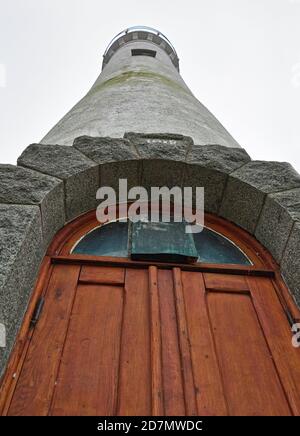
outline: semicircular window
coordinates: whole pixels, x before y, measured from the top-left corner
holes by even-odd
[[[229,239],[210,229],[205,227],[200,233],[196,233],[193,235],[196,248],[198,255],[198,261],[204,263],[232,264],[251,265],[252,263],[244,253],[233,243]]]
[[[139,221],[136,223],[131,223],[124,221],[114,221],[96,228],[91,231],[81,238],[74,247],[72,251],[73,254],[78,254],[98,256],[121,257],[130,257],[135,260],[167,262],[179,262],[184,263],[197,262],[215,264],[230,264],[251,265],[252,263],[244,253],[233,243],[228,239],[220,234],[206,227],[199,233],[191,234],[185,232],[185,223],[177,223],[173,222],[167,223],[153,223],[146,221]]]
[[[72,250],[72,254],[79,254],[99,256],[128,257],[128,222],[117,221],[115,222],[110,222],[94,229],[81,238]]]

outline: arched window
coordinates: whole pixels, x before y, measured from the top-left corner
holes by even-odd
[[[198,255],[198,261],[203,263],[236,264],[247,265],[251,265],[252,263],[244,253],[231,241],[227,238],[220,234],[210,229],[205,227],[202,232],[194,234],[194,240],[196,248]]]
[[[251,261],[232,241],[208,227],[203,228],[202,232],[193,234],[186,233],[184,223],[153,223],[142,221],[136,223],[132,223],[125,221],[113,221],[95,228],[85,235],[76,243],[71,252],[75,254],[101,256],[122,257],[131,258],[137,260],[143,260],[167,262],[199,262],[213,264],[229,264],[252,265]]]
[[[116,221],[114,222],[110,222],[104,225],[95,228],[82,237],[76,244],[71,253],[78,254],[101,256],[128,257],[128,222]]]

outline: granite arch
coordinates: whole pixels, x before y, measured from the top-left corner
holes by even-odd
[[[254,236],[268,251],[280,267],[281,273],[295,301],[300,307],[300,269],[298,263],[300,248],[300,175],[287,163],[252,161],[244,149],[217,145],[200,146],[193,143],[191,138],[176,134],[146,134],[126,133],[123,138],[77,137],[72,147],[60,145],[32,144],[26,148],[18,160],[17,166],[0,164],[0,234],[0,259],[2,267],[0,274],[0,322],[6,326],[7,346],[0,349],[0,373],[4,369],[22,321],[43,257],[52,238],[68,222],[97,206],[95,194],[99,186],[109,185],[117,188],[119,178],[128,178],[128,187],[137,185],[149,188],[153,186],[204,186],[206,195],[205,210],[230,221]]]

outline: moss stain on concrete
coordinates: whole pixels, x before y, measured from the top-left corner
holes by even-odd
[[[190,92],[174,81],[162,75],[155,73],[144,71],[128,71],[120,74],[97,85],[90,90],[87,95],[92,95],[105,88],[112,86],[121,84],[131,79],[151,79],[159,81],[172,88],[181,91],[185,93],[190,94]]]

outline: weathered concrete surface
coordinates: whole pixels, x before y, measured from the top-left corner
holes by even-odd
[[[37,276],[38,269],[44,253],[44,246],[42,238],[42,227],[40,213],[40,208],[37,206],[0,204],[0,305],[1,309],[0,316],[0,322],[4,324],[6,329],[6,348],[0,348],[0,375],[1,375],[10,352],[14,343],[15,338],[22,321],[29,299],[30,294]]]
[[[195,201],[195,187],[204,187],[204,199],[205,211],[212,213],[217,213],[219,209],[222,199],[224,188],[227,180],[228,174],[203,166],[199,165],[192,165],[190,164],[186,166],[183,181],[183,186],[188,187],[193,187],[193,205]]]
[[[299,257],[300,249],[300,223],[299,221],[295,223],[287,243],[285,251],[282,258],[281,267],[282,274],[296,301],[300,308],[300,261]]]
[[[206,147],[197,145],[193,145],[187,157],[187,163],[200,165],[220,171],[228,174],[236,170],[242,166],[246,163],[251,161],[251,158],[245,150],[241,148],[231,148],[218,145],[211,145]]]
[[[63,182],[56,178],[25,168],[9,165],[0,165],[0,203],[5,204],[32,204],[39,205],[41,210],[43,234],[45,245],[49,244],[55,233],[65,224],[64,195],[64,191]]]
[[[193,145],[193,141],[190,137],[178,134],[164,133],[157,134],[153,133],[145,134],[139,134],[132,132],[126,132],[124,136],[135,147],[142,158],[159,158],[180,160],[185,161],[187,154]]]
[[[133,144],[126,139],[114,138],[96,138],[85,136],[75,139],[73,146],[89,158],[100,165],[100,185],[113,187],[118,192],[119,180],[126,178],[128,182],[128,188],[135,186],[139,186],[141,183],[141,165],[139,160],[139,156]]]
[[[240,147],[237,143],[211,112],[196,99],[183,80],[165,50],[150,41],[141,41],[137,40],[122,46],[112,57],[86,96],[75,105],[41,141],[45,144],[53,144],[72,145],[74,138],[84,135],[103,137],[122,137],[126,131],[145,133],[155,133],[168,132],[192,137],[195,143],[202,145],[217,144],[230,147]],[[157,53],[155,58],[144,56],[132,56],[131,49],[154,49]]]
[[[150,194],[151,187],[161,187],[165,186],[171,188],[174,186],[182,187],[185,165],[184,167],[184,162],[174,160],[162,159],[146,159],[142,161],[142,181],[141,185],[146,188]]]
[[[141,183],[150,193],[151,187],[161,187],[166,186],[170,188],[174,186],[182,186],[183,178],[185,167],[184,163],[188,152],[193,142],[191,138],[181,135],[167,134],[142,134],[126,133],[124,137],[129,138],[136,148],[137,152],[142,160],[142,179]]]
[[[233,172],[229,177],[224,194],[220,211],[220,215],[244,228],[252,234],[254,233],[261,212],[263,207],[266,195],[295,188],[300,187],[300,176],[290,164],[277,162],[252,161]]]
[[[224,191],[229,174],[251,160],[248,154],[242,148],[230,148],[217,145],[205,146],[194,145],[189,152],[187,156],[187,163],[184,180],[184,186],[204,187],[205,191],[205,211],[212,213],[218,213],[222,200]]]
[[[270,251],[277,262],[281,262],[282,255],[289,237],[290,233],[295,221],[300,221],[300,188],[290,190],[268,195],[267,197],[256,228],[255,233],[256,238]],[[300,257],[298,260],[300,269]]]
[[[98,137],[83,136],[75,139],[73,145],[77,150],[86,155],[90,159],[100,164],[104,164],[110,162],[133,160],[137,159],[138,157],[136,150],[131,141],[127,139],[120,138]]]
[[[26,148],[18,160],[18,165],[23,166],[60,179],[64,181],[65,193],[65,207],[67,220],[74,218],[83,213],[96,207],[96,192],[99,186],[99,166],[74,148],[56,145],[33,144]]]

